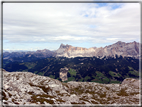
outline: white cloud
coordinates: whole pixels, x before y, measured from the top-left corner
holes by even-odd
[[[67,41],[71,41],[75,42],[80,41],[87,41],[94,42],[94,40],[99,43],[100,42],[112,42],[119,40],[127,42],[133,41],[133,38],[138,41],[140,38],[140,4],[136,3],[110,3],[106,5],[102,6],[92,3],[91,4],[87,3],[32,3],[34,4],[28,3],[4,3],[3,8],[3,14],[4,28],[3,26],[4,32],[4,40],[7,40],[11,42],[17,42],[15,43],[21,42],[25,43],[30,42],[46,42]]]
[[[107,38],[107,40],[118,40],[118,38]]]

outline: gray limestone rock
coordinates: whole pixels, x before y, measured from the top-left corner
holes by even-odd
[[[59,73],[60,77],[62,80],[63,81],[69,80],[68,79],[67,77],[68,69],[66,66],[65,68],[61,68]]]
[[[95,56],[100,58],[107,57],[115,57],[115,55],[126,57],[133,57],[139,59],[139,52],[140,44],[134,41],[134,42],[127,43],[119,41],[111,45],[103,47],[97,48],[95,47],[94,49],[93,47],[88,49],[86,48],[78,47],[74,47],[70,45],[66,45],[62,44],[61,45],[57,51],[56,49],[56,56],[59,57],[66,57],[70,58],[75,57],[90,57]]]
[[[66,83],[58,81],[58,80],[47,77],[41,76],[28,72],[11,72],[3,71],[3,77],[4,75],[3,82],[3,86],[4,86],[2,91],[3,95],[3,104],[4,106],[9,105],[9,106],[16,105],[22,105],[26,106],[30,105],[35,106],[35,105],[39,106],[60,105],[60,106],[64,105],[69,106],[67,105],[78,104],[89,105],[93,105],[97,106],[105,104],[105,105],[109,104],[133,104],[133,106],[141,105],[140,104],[140,95],[139,84],[140,80],[132,79],[126,79],[121,83],[123,84],[101,84],[93,82],[77,82],[73,81]],[[11,87],[11,89],[8,88]]]

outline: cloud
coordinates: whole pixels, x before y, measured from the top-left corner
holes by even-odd
[[[104,42],[108,43],[113,41],[114,42],[119,40],[127,42],[135,40],[135,41],[139,41],[140,37],[140,3],[106,3],[102,4],[96,3],[4,3],[3,8],[3,26],[4,40],[15,43],[24,43],[31,42],[29,43],[42,42],[52,42],[65,41],[76,42],[81,41],[86,42],[84,41],[95,42],[99,43]]]

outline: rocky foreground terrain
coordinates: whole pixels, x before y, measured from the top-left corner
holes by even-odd
[[[28,72],[8,72],[4,70],[3,71],[3,92],[2,90],[3,98],[3,105],[44,105],[61,104],[65,105],[80,104],[91,105],[96,104],[100,105],[107,104],[112,104],[117,105],[122,104],[135,105],[139,105],[140,101],[140,97],[139,86],[140,80],[129,78],[125,79],[121,84],[101,84],[93,82],[75,82],[73,81],[66,83],[61,82],[55,79],[49,78],[50,77],[41,76]]]

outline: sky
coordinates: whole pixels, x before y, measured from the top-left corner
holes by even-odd
[[[40,50],[44,49],[55,50],[59,48],[61,43],[71,45],[77,47],[83,47],[87,48],[96,47],[104,47],[112,44],[118,41],[129,42],[134,42],[132,41],[140,42],[140,3],[4,3],[3,6],[3,50],[26,50],[33,51]]]

